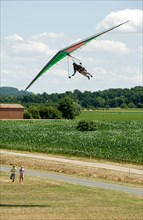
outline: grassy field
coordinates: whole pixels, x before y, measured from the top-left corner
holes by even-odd
[[[2,120],[0,128],[0,147],[6,149],[11,149],[35,152],[58,154],[86,157],[96,158],[115,161],[119,162],[142,163],[142,122],[133,120],[134,121],[104,121],[96,120],[97,130],[92,132],[81,132],[76,129],[77,124],[77,120],[24,120],[20,121],[12,120]]]
[[[141,109],[134,109],[130,110],[126,109],[127,110],[119,109],[113,109],[109,110],[102,110],[86,111],[82,111],[82,112],[77,118],[77,119],[84,120],[92,120],[109,121],[141,121],[143,120],[143,113]]]
[[[127,113],[119,112],[84,112],[75,120],[23,120],[19,121],[13,120],[9,121],[1,120],[0,133],[0,147],[6,149],[57,154],[61,154],[69,156],[90,157],[118,161],[125,161],[133,163],[142,163],[142,116],[141,112],[134,113],[134,112]],[[18,178],[13,185],[9,178],[9,174],[1,172],[1,182],[0,219],[5,220],[84,220],[142,220],[143,211],[142,208],[142,201],[140,197],[135,196],[120,192],[100,189],[62,183],[61,182],[25,176],[25,181],[23,185],[18,183]],[[69,169],[61,164],[54,164],[38,160],[23,158],[14,158],[13,156],[1,157],[2,163],[9,164],[15,162],[16,166],[24,165],[26,168],[29,167],[54,171],[67,173],[77,175],[86,175],[91,177],[95,177],[95,170],[83,168],[76,168],[69,165]],[[103,178],[106,174],[106,179],[111,180],[117,177],[122,181],[131,182],[140,184],[140,180],[136,176],[132,177],[131,175],[125,177],[123,174],[114,174],[111,170],[108,174],[102,173],[103,171],[99,170],[99,177],[97,172],[95,178]],[[93,132],[80,132],[75,129],[79,119],[95,120],[97,125],[97,131]]]
[[[30,177],[26,176],[24,184],[22,185],[18,183],[18,179],[13,185],[9,179],[9,174],[5,173],[1,173],[1,204],[0,208],[1,214],[1,220],[26,220],[70,220],[96,220],[94,219],[103,220],[137,220],[135,219],[142,220],[142,201],[140,197],[135,196],[120,192],[100,189],[67,184],[55,181],[49,180],[43,180],[38,178]]]

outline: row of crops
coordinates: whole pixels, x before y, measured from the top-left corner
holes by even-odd
[[[121,162],[142,163],[142,121],[96,121],[96,131],[83,132],[76,129],[77,123],[79,121],[73,120],[24,120],[22,121],[1,121],[0,132],[0,144],[1,148],[10,149],[21,150],[33,152],[37,152],[59,154],[71,155],[78,156],[104,159]]]

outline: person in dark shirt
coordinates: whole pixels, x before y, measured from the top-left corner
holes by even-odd
[[[70,77],[68,78],[70,78],[75,75],[77,71],[81,74],[89,79],[91,78],[89,77],[94,77],[88,72],[87,71],[84,67],[83,67],[81,63],[80,64],[80,65],[75,63],[74,61],[73,66],[74,72],[72,76]]]

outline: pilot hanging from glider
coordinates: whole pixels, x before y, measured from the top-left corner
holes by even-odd
[[[74,72],[73,75],[69,76],[69,78],[70,78],[75,75],[77,71],[81,74],[86,77],[90,80],[90,77],[94,77],[82,66],[82,63],[80,63],[80,65],[74,62],[73,65]]]
[[[100,36],[108,32],[121,26],[122,25],[126,24],[129,21],[124,21],[126,22],[121,23],[106,30],[97,34],[91,36],[87,38],[73,44],[57,52],[53,58],[52,56],[52,58],[43,68],[30,83],[26,88],[25,90],[27,90],[38,78],[53,66],[60,61],[66,57],[72,57],[71,54],[72,53],[76,51],[78,49]],[[76,64],[74,60],[73,61],[74,72],[72,76],[74,76],[77,70],[80,73],[89,79],[93,76],[80,64],[81,65]]]
[[[73,68],[74,72],[70,77],[69,72],[69,62],[68,63],[68,76],[71,80],[71,76],[72,78],[76,73],[77,72],[78,72],[89,79],[90,81],[90,77],[94,77],[84,68],[86,67],[83,67],[81,61],[78,59],[69,54],[67,57],[67,62],[68,61],[70,60],[68,58],[70,58],[71,59],[73,63]]]

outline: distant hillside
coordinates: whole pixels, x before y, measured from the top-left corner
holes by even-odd
[[[16,89],[18,88],[10,87],[0,87],[0,95],[3,96],[23,96],[28,95],[26,96],[33,94],[31,93],[26,91],[20,90]]]

